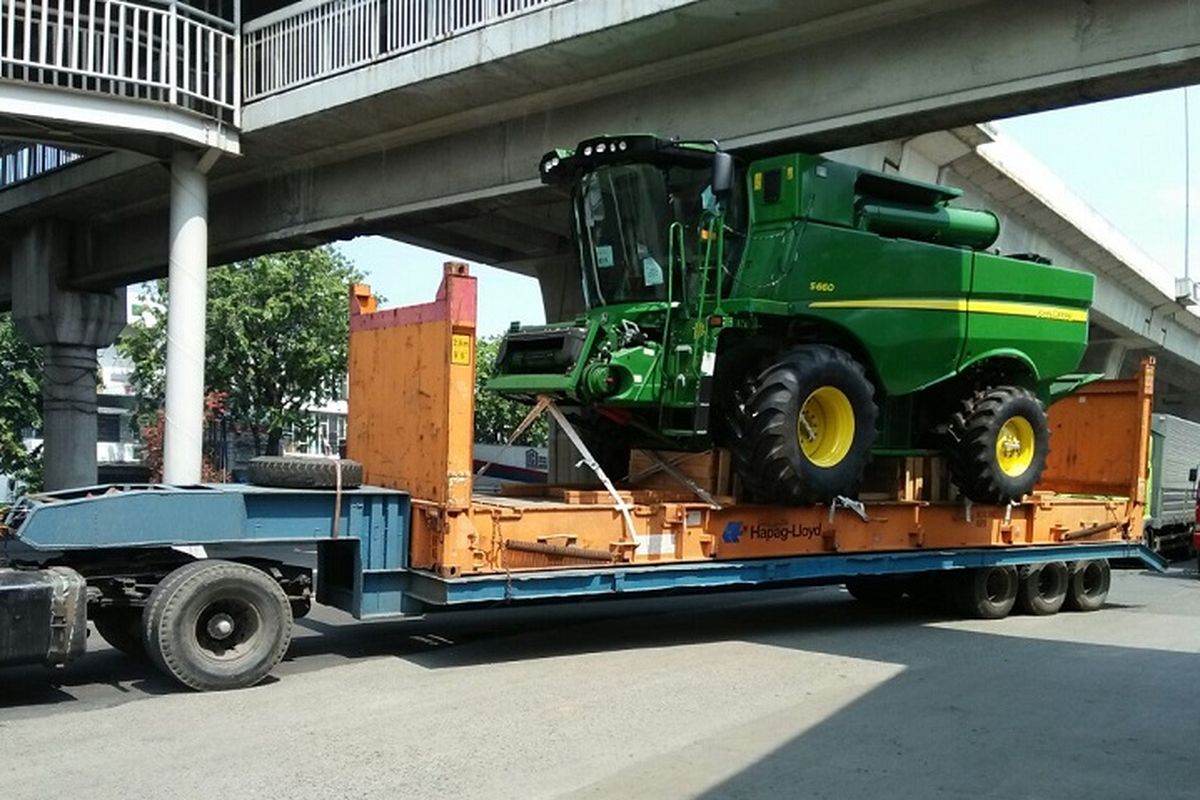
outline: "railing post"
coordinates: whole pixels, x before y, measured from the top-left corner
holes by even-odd
[[[168,72],[169,87],[168,91],[169,101],[172,105],[176,105],[178,98],[178,73],[177,52],[178,18],[177,3],[173,0],[169,6],[169,22],[170,20],[168,39],[166,45],[169,68]]]
[[[242,110],[242,29],[241,0],[234,0],[233,8],[234,22],[232,47],[233,51],[233,85],[232,89],[233,119],[233,126],[239,130],[241,126]]]

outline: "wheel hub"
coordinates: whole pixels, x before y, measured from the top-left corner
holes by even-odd
[[[224,640],[233,634],[236,627],[234,621],[231,616],[225,613],[220,613],[212,615],[207,624],[207,631],[212,638],[219,641]]]
[[[829,468],[837,465],[848,455],[853,443],[855,431],[855,420],[853,408],[847,396],[838,388],[831,386],[822,386],[810,393],[801,405],[797,421],[796,435],[802,451],[809,461],[818,467]]]
[[[997,465],[1004,474],[1010,477],[1018,477],[1026,472],[1033,462],[1036,446],[1036,439],[1032,425],[1024,417],[1014,416],[1004,422],[997,435],[995,448]]]

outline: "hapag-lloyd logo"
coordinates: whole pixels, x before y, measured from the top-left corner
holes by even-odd
[[[821,538],[822,528],[820,523],[808,526],[797,523],[782,522],[776,523],[755,523],[748,526],[738,520],[727,523],[722,536],[723,542],[732,544],[741,542],[743,534],[752,540],[767,541],[775,540],[782,541],[801,539],[816,539]]]

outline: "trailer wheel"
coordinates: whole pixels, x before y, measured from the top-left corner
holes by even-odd
[[[216,560],[202,560],[180,567],[166,577],[151,594],[144,617],[143,636],[147,652],[161,669],[191,689],[219,690],[249,687],[261,681],[282,658],[291,640],[293,619],[289,601],[279,584],[263,571],[247,565]]]
[[[361,463],[347,459],[328,459],[312,457],[284,456],[261,456],[252,459],[248,466],[249,483],[262,486],[287,488],[318,489],[336,488],[338,479],[337,472],[341,469],[341,486],[346,489],[358,488],[363,483],[363,469]]]
[[[894,605],[903,599],[906,589],[905,581],[895,578],[884,576],[876,577],[860,577],[847,580],[845,586],[849,594],[858,601],[871,605],[886,606]]]
[[[1020,585],[1017,598],[1017,605],[1022,612],[1034,615],[1050,615],[1058,612],[1066,600],[1069,583],[1069,572],[1065,562],[1051,562],[1049,563],[1024,566],[1019,569]]]
[[[110,646],[124,654],[137,659],[145,659],[147,654],[142,637],[142,627],[143,609],[139,607],[125,606],[98,607],[91,611],[90,618],[98,633]]]
[[[1016,569],[1012,567],[1002,567],[996,566],[965,570],[958,585],[960,610],[964,613],[977,619],[999,619],[1007,616],[1013,608],[1017,598],[1019,581]]]
[[[1103,607],[1110,589],[1111,577],[1111,570],[1107,560],[1088,560],[1071,563],[1065,606],[1069,609],[1077,611],[1094,611]]]
[[[999,386],[976,392],[962,404],[962,409],[951,419],[949,459],[953,480],[967,498],[979,503],[1005,503],[1019,500],[1033,489],[1045,468],[1049,449],[1049,428],[1045,410],[1040,400],[1029,390],[1016,386]]]
[[[792,504],[815,503],[854,493],[876,435],[877,406],[874,401],[874,389],[861,366],[850,354],[826,345],[810,345],[793,349],[759,375],[748,389],[744,401],[734,405],[730,427],[733,433],[730,445],[736,468],[745,488],[759,500]]]

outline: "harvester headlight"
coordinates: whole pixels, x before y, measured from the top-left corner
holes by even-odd
[[[584,147],[583,151],[583,155],[586,157],[592,155],[592,147],[593,146],[589,145]]]
[[[627,141],[621,140],[617,146],[620,151],[625,151],[627,148]]]
[[[602,154],[606,151],[607,147],[605,143],[601,142],[596,145],[596,150],[597,154]]]

